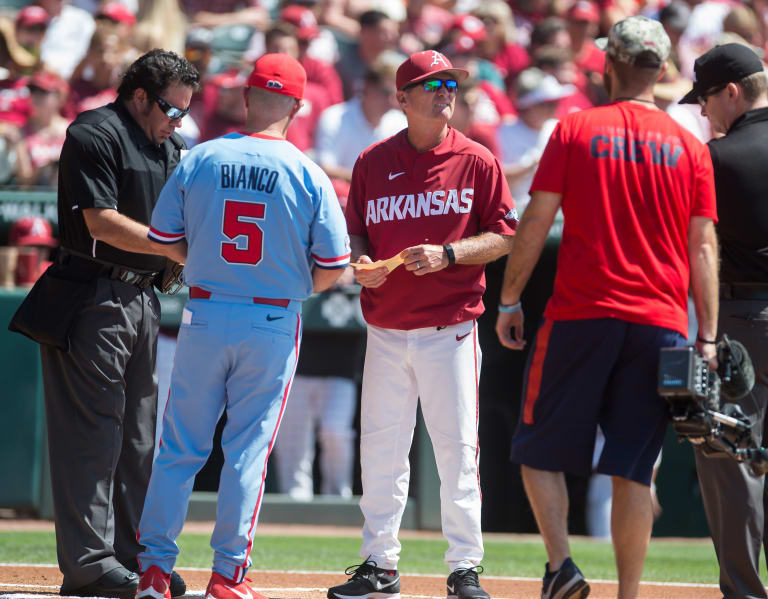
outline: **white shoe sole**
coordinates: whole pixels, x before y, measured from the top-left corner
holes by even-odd
[[[400,599],[401,596],[400,593],[371,592],[365,595],[346,595],[335,593],[332,594],[338,599]]]

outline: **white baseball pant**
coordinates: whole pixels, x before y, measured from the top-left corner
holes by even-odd
[[[438,329],[434,327],[406,331],[381,328],[369,325],[362,391],[361,422],[361,457],[363,492],[360,505],[365,519],[360,557],[371,557],[381,568],[396,569],[401,547],[397,537],[408,494],[410,467],[408,457],[416,420],[417,400],[421,402],[421,408],[434,451],[441,483],[440,491],[442,528],[449,545],[444,558],[451,571],[478,565],[483,557],[481,526],[481,495],[479,483],[478,406],[478,389],[481,355],[474,320]]]
[[[353,425],[357,401],[357,386],[353,380],[341,377],[322,377],[297,375],[294,380],[286,408],[281,423],[280,432],[274,451],[275,455],[279,490],[298,500],[310,500],[313,495],[313,465],[315,454],[315,430],[320,443],[321,494],[352,497],[355,433]]]

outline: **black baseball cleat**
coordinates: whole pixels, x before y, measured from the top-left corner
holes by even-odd
[[[60,590],[61,595],[88,597],[107,597],[121,599],[134,599],[138,588],[139,576],[135,573],[121,566],[107,572],[95,581],[89,584],[73,590]]]
[[[184,581],[180,575],[174,570],[171,574],[169,589],[172,598],[175,599],[182,597],[186,594],[186,585]]]
[[[482,566],[476,566],[471,568],[461,568],[457,569],[450,574],[446,582],[447,599],[490,599],[489,594],[479,585],[478,574],[483,572]]]
[[[585,599],[590,594],[590,588],[582,573],[569,556],[557,571],[553,572],[549,572],[549,564],[547,563],[543,580],[541,599]]]
[[[376,562],[372,561],[370,557],[362,564],[348,567],[344,573],[352,576],[346,583],[330,588],[327,594],[328,599],[400,599],[400,578],[397,570],[388,570],[377,567]]]

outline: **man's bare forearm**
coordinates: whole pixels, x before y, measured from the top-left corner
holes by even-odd
[[[82,211],[91,236],[95,239],[122,250],[137,253],[166,255],[164,251],[160,251],[161,245],[153,242],[147,238],[149,227],[111,209],[95,208],[90,208]]]
[[[317,293],[318,292],[324,291],[332,287],[345,271],[345,268],[331,269],[326,269],[314,266],[312,271],[313,281],[313,292]]]
[[[172,244],[162,244],[152,241],[153,245],[157,251],[155,252],[164,255],[168,258],[178,263],[183,264],[186,262],[187,252],[188,246],[186,240],[182,240]]]
[[[469,265],[479,265],[491,262],[508,253],[512,248],[514,236],[510,235],[504,235],[491,232],[485,232],[477,235],[450,243],[456,259],[456,264]]]
[[[700,217],[693,217],[689,233],[689,259],[691,274],[691,292],[695,308],[698,325],[698,337],[714,341],[717,332],[719,303],[718,248],[714,224],[711,220]]]
[[[525,212],[517,229],[512,250],[509,254],[505,271],[500,300],[504,304],[513,304],[518,302],[525,286],[538,260],[560,204],[561,195],[547,192],[535,192],[530,203]]]

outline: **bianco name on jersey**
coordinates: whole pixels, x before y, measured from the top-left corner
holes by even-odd
[[[430,191],[424,193],[387,196],[367,201],[365,221],[367,225],[388,221],[402,220],[427,216],[434,216],[447,214],[451,212],[457,214],[470,212],[472,206],[474,190],[473,188],[464,188],[460,190],[454,189]]]
[[[275,189],[279,174],[278,171],[264,167],[234,163],[219,163],[217,166],[219,170],[219,176],[217,182],[217,189],[240,189],[248,191],[263,191],[271,194]]]

